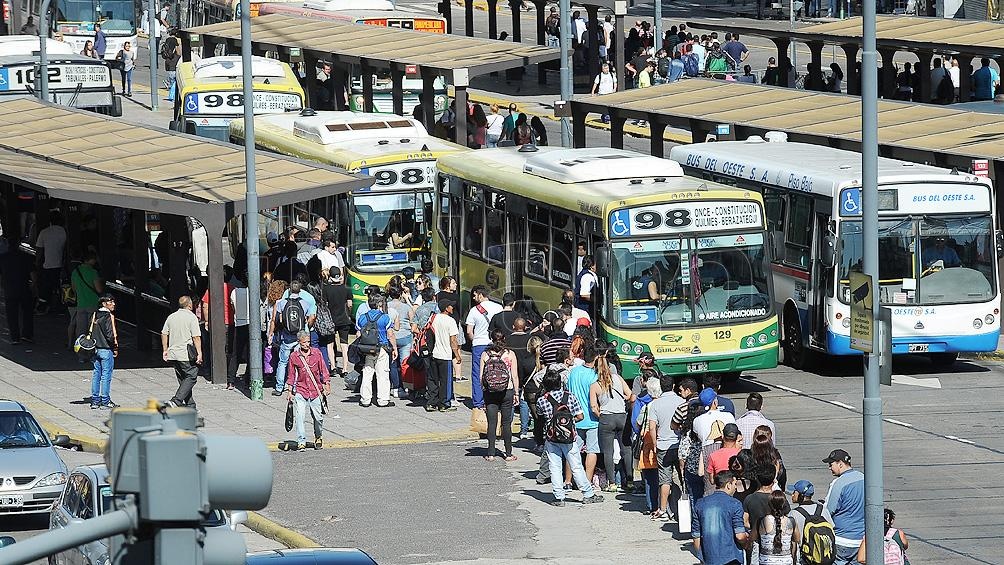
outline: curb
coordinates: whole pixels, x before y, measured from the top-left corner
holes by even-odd
[[[23,403],[28,406],[36,420],[50,436],[65,435],[69,437],[72,444],[77,445],[81,447],[81,451],[89,453],[104,453],[106,444],[106,440],[89,436],[81,435],[66,430],[44,418],[37,415],[34,403]]]
[[[462,441],[479,439],[479,435],[468,430],[458,430],[450,432],[413,434],[402,436],[386,438],[380,438],[369,440],[338,440],[323,444],[325,449],[335,449],[358,448],[401,445],[442,442],[447,441]],[[285,451],[279,446],[287,445],[291,441],[273,442],[267,444],[269,450],[273,452]]]
[[[974,360],[995,361],[1004,361],[1004,351],[996,351],[992,352],[987,352],[973,353],[959,357],[961,358]]]
[[[267,518],[256,512],[248,511],[248,520],[244,523],[248,528],[260,535],[278,542],[291,549],[304,548],[314,548],[321,547],[318,543],[295,531],[281,525]]]

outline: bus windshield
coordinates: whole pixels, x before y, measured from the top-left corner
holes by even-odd
[[[135,6],[131,0],[59,0],[57,22],[100,22],[103,30],[106,34],[117,35],[117,33],[129,35],[135,33]]]
[[[395,272],[410,264],[418,264],[421,258],[420,254],[428,251],[429,222],[432,218],[432,201],[430,192],[410,192],[406,193],[371,194],[352,195],[352,228],[349,238],[348,246],[352,267],[362,272]]]
[[[613,303],[611,321],[622,327],[644,328],[723,323],[737,320],[748,321],[765,317],[772,311],[769,289],[769,276],[764,249],[763,233],[750,233],[690,238],[617,243],[612,244],[611,296]]]
[[[991,217],[986,215],[971,217],[952,217],[932,216],[884,219],[879,222],[879,257],[880,299],[882,304],[924,305],[947,304],[990,301],[995,295],[996,274],[993,268],[995,250]],[[862,270],[862,250],[861,221],[846,221],[841,223],[840,299],[847,304],[849,296],[849,272]]]

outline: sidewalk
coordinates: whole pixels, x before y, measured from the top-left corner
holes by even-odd
[[[107,437],[108,410],[91,410],[89,403],[92,367],[81,363],[66,346],[66,316],[35,317],[35,343],[11,344],[7,335],[5,317],[0,315],[3,336],[0,340],[0,380],[5,396],[26,404],[51,434],[66,434],[88,451],[100,452]],[[452,413],[426,413],[420,404],[410,400],[394,399],[396,406],[389,408],[361,408],[357,397],[338,380],[333,385],[323,429],[326,447],[354,447],[467,439],[478,437],[469,431],[470,410],[457,402],[458,410]],[[295,440],[295,436],[284,429],[285,399],[271,395],[267,388],[263,402],[252,401],[239,390],[226,390],[225,385],[200,380],[193,392],[206,433],[258,437],[275,450],[279,442]],[[168,400],[178,387],[174,371],[161,360],[159,349],[147,355],[134,349],[135,337],[131,327],[120,324],[120,339],[123,346],[117,359],[111,389],[112,401],[126,407],[143,407],[148,399]],[[466,398],[469,393],[469,381],[456,383],[456,393]]]

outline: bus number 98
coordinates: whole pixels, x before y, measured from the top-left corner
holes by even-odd
[[[205,96],[203,100],[206,106],[212,108],[221,107],[225,102],[228,107],[239,107],[243,106],[243,94],[239,93],[232,93],[225,96],[217,94],[210,94]]]
[[[381,186],[391,186],[400,183],[406,185],[411,185],[422,184],[425,180],[425,175],[423,170],[419,168],[407,168],[399,172],[388,169],[376,171],[373,176],[376,180],[376,185]]]
[[[666,211],[664,215],[658,212],[649,210],[644,210],[637,213],[634,218],[637,229],[647,230],[656,229],[664,224],[670,228],[678,228],[690,225],[692,221],[690,215],[690,211],[685,209],[673,209]]]

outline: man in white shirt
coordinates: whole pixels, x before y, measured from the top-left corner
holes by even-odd
[[[594,261],[591,255],[587,255],[583,257],[581,270],[577,275],[575,287],[575,306],[590,313],[591,317],[595,312],[595,305],[597,297],[598,285],[598,279],[596,274]]]
[[[321,263],[322,269],[329,269],[329,276],[333,277],[337,275],[344,278],[344,260],[337,248],[337,242],[332,238],[323,240],[322,249],[316,254]]]
[[[50,217],[50,225],[40,231],[36,241],[36,248],[41,251],[41,264],[42,270],[39,282],[39,300],[45,303],[39,305],[39,313],[46,313],[57,301],[56,292],[59,287],[64,258],[64,253],[67,240],[67,236],[61,215],[53,211]]]
[[[707,388],[700,393],[699,398],[707,412],[695,418],[693,425],[694,430],[701,439],[703,446],[708,446],[722,438],[724,426],[729,423],[735,423],[735,418],[727,412],[718,409],[717,395],[714,390]]]
[[[237,280],[228,298],[233,314],[233,326],[228,328],[227,383],[227,390],[234,390],[239,363],[249,363],[249,308],[248,289],[242,281]]]
[[[466,319],[467,334],[472,344],[471,378],[472,390],[472,402],[474,407],[484,409],[485,404],[483,395],[480,371],[481,357],[491,343],[489,332],[490,319],[503,310],[501,305],[490,301],[487,288],[483,285],[478,285],[472,288],[471,293],[473,304]]]
[[[942,60],[941,58],[934,58],[932,62],[933,66],[930,72],[930,88],[929,93],[932,98],[936,98],[937,96],[938,88],[943,78],[949,75],[948,70],[943,67]],[[921,102],[928,102],[925,100]]]

